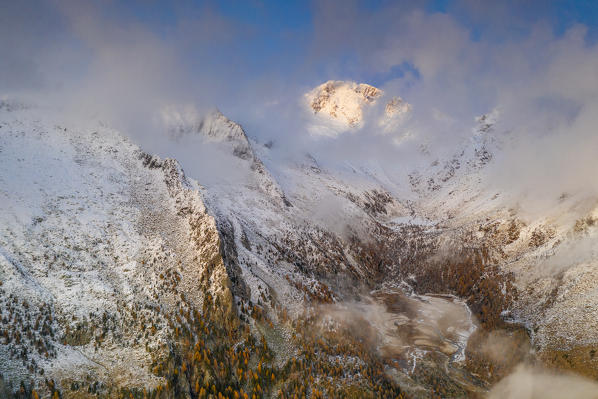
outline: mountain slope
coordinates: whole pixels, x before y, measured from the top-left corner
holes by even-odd
[[[427,166],[406,172],[403,180],[387,175],[375,160],[336,168],[307,154],[302,160],[282,163],[275,156],[276,147],[262,146],[247,136],[243,128],[217,111],[205,115],[168,108],[163,115],[172,142],[197,152],[195,175],[186,177],[177,161],[150,156],[117,132],[99,123],[67,124],[58,112],[12,104],[0,108],[0,320],[0,373],[13,392],[22,380],[48,394],[57,388],[65,397],[81,397],[84,392],[118,398],[119,392],[143,397],[145,388],[152,397],[201,397],[210,394],[291,397],[295,394],[335,397],[431,397],[433,391],[452,398],[480,394],[520,363],[537,357],[550,364],[596,376],[596,329],[591,329],[598,309],[594,295],[597,265],[595,243],[598,215],[595,199],[563,196],[549,214],[531,217],[510,205],[512,193],[493,190],[488,171],[508,139],[498,133],[493,115],[481,117],[477,129],[454,155],[439,159],[423,151]],[[341,85],[362,96],[362,86]],[[336,92],[329,90],[325,101],[332,101]],[[487,351],[497,346],[506,356]]]
[[[3,112],[0,142],[2,223],[0,238],[0,263],[3,342],[0,371],[11,383],[29,380],[34,374],[58,381],[97,381],[121,386],[156,387],[162,380],[149,371],[152,362],[166,351],[171,328],[170,321],[178,311],[182,295],[196,307],[201,307],[204,293],[221,296],[230,311],[232,305],[227,276],[220,254],[220,240],[214,219],[207,213],[196,186],[188,181],[175,161],[149,157],[119,134],[100,125],[84,130],[59,125],[50,120],[39,120],[35,111]]]

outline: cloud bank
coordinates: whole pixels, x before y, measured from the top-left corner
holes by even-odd
[[[593,178],[598,142],[598,50],[592,25],[554,19],[555,10],[540,2],[481,6],[474,2],[453,2],[444,9],[433,8],[430,3],[379,3],[322,1],[305,7],[305,21],[298,22],[287,15],[269,31],[263,24],[273,6],[249,6],[256,18],[243,18],[215,3],[193,5],[184,1],[165,6],[156,3],[125,5],[114,3],[38,1],[8,3],[2,6],[0,30],[0,96],[17,96],[64,107],[80,117],[101,117],[127,133],[149,150],[160,153],[164,143],[159,114],[165,106],[195,107],[200,112],[216,107],[244,126],[250,135],[263,142],[274,140],[280,158],[302,157],[305,152],[313,153],[320,162],[365,164],[373,160],[396,181],[425,162],[417,150],[424,143],[435,157],[448,156],[472,135],[476,116],[499,109],[500,118],[495,131],[506,142],[489,179],[497,191],[510,191],[516,199],[529,198],[530,207],[552,207],[563,193],[588,197],[598,195],[598,180]],[[400,96],[412,106],[410,119],[382,135],[379,123],[366,123],[352,133],[322,139],[308,134],[311,115],[300,107],[304,93],[332,78],[374,84],[390,96]],[[170,147],[166,156],[177,156],[176,147]]]

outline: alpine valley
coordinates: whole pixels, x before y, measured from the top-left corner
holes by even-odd
[[[176,160],[149,153],[130,137],[97,120],[73,122],[59,111],[6,98],[0,104],[0,394],[4,398],[50,397],[57,398],[457,398],[493,395],[495,385],[527,364],[598,378],[598,255],[595,244],[598,233],[598,199],[562,192],[548,212],[532,214],[517,207],[516,191],[497,191],[488,180],[511,136],[500,130],[498,111],[479,116],[473,131],[454,153],[440,156],[420,146],[421,166],[392,175],[376,160],[334,163],[308,152],[285,162],[277,142],[262,143],[248,136],[243,127],[216,110],[200,113],[173,107],[164,108],[161,117],[168,142],[196,153],[202,167],[187,168]],[[323,140],[360,129],[366,125],[382,134],[402,128],[414,110],[405,100],[367,84],[331,80],[306,93],[300,102],[310,120],[305,133]]]

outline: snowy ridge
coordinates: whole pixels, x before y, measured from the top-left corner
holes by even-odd
[[[206,115],[198,114],[196,110],[190,109],[180,111],[170,106],[163,111],[163,119],[168,130],[175,139],[180,139],[186,136],[199,136],[208,143],[218,145],[227,153],[245,162],[253,178],[252,188],[263,191],[274,201],[281,202],[287,206],[291,205],[286,198],[283,192],[255,152],[245,132],[241,126],[225,117],[220,111],[214,110]]]
[[[198,305],[203,301],[197,282],[205,285],[214,296],[221,296],[231,306],[227,274],[220,257],[220,242],[214,219],[208,215],[195,183],[187,180],[176,162],[147,156],[120,134],[101,125],[84,128],[60,125],[49,117],[41,117],[41,109],[2,111],[0,142],[0,199],[1,207],[0,250],[0,307],[3,317],[2,331],[8,334],[0,348],[0,372],[10,383],[41,375],[60,381],[66,378],[83,380],[87,378],[120,386],[153,387],[162,381],[148,370],[152,362],[149,350],[161,353],[170,329],[167,322],[176,305],[179,293],[183,293]],[[140,333],[146,322],[155,327],[149,335]],[[212,265],[210,275],[204,273],[208,264]],[[22,338],[17,337],[14,331],[22,331]]]

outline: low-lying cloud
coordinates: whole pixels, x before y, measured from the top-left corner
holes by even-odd
[[[477,329],[477,322],[463,302],[449,298],[422,296],[408,296],[397,290],[390,290],[386,292],[378,292],[374,297],[367,295],[361,296],[359,301],[347,301],[318,307],[320,318],[320,326],[325,331],[337,331],[347,330],[354,337],[367,344],[373,350],[378,352],[381,356],[404,360],[411,368],[416,366],[414,357],[414,353],[440,352],[458,361],[464,359],[463,355],[468,338]]]
[[[559,374],[538,368],[524,365],[520,365],[513,373],[495,385],[489,394],[488,399],[500,399],[504,398],[515,399],[559,399],[563,398],[576,399],[593,399],[598,398],[598,383],[589,379],[574,375]]]

